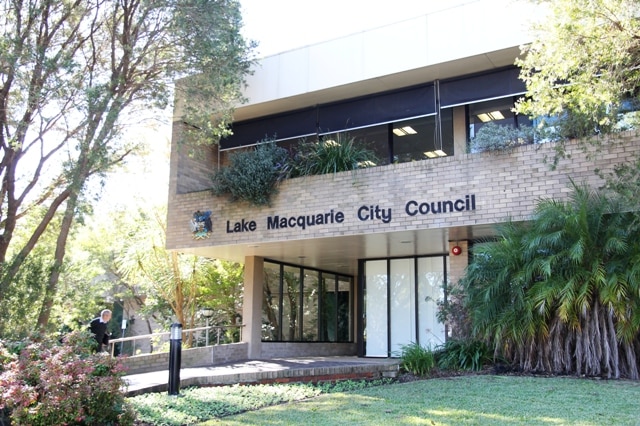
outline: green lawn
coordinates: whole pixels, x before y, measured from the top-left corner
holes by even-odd
[[[640,425],[640,382],[585,380],[569,378],[548,378],[497,376],[466,376],[457,378],[436,379],[375,387],[347,393],[325,394],[305,401],[275,406],[200,424],[249,425],[453,425],[467,424],[502,425]]]

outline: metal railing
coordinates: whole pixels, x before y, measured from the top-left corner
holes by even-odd
[[[116,347],[120,347],[117,355],[126,355],[131,356],[165,352],[169,352],[169,343],[170,331],[112,339],[109,342],[109,352],[112,356],[116,356]],[[218,326],[200,327],[182,330],[183,342],[187,334],[192,333],[192,343],[190,347],[201,347],[209,345],[217,345],[238,342],[242,340],[242,329],[245,325],[235,325],[231,326]],[[145,341],[144,344],[140,343],[141,339]]]

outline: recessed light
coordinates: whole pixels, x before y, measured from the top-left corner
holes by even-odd
[[[393,133],[398,136],[403,136],[413,134],[417,134],[417,131],[410,126],[406,126],[399,128],[395,128],[393,129]]]

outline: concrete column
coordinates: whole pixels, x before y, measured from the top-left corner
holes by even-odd
[[[264,262],[262,257],[245,256],[244,275],[243,319],[244,327],[242,333],[242,341],[248,343],[248,359],[257,359],[261,357],[261,336],[262,314],[263,285],[264,277]]]
[[[467,136],[466,115],[466,111],[464,106],[462,106],[453,108],[453,128],[454,150],[454,156],[462,155],[467,153]]]

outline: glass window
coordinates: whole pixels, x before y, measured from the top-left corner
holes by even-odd
[[[363,328],[365,348],[365,355],[370,356],[400,356],[403,346],[417,343],[425,347],[434,347],[445,342],[445,325],[438,320],[438,302],[443,302],[446,277],[445,262],[447,258],[442,256],[365,261],[364,268],[364,295]]]
[[[283,282],[282,299],[282,332],[281,341],[296,341],[300,340],[299,316],[300,312],[300,292],[301,288],[300,273],[300,268],[288,266],[283,267],[283,274],[282,278]]]
[[[438,320],[437,315],[439,309],[437,304],[444,301],[444,296],[445,274],[444,265],[441,257],[427,257],[418,259],[418,290],[419,310],[418,314],[419,322],[419,331],[418,340],[422,346],[434,348],[445,342],[445,325]]]
[[[338,276],[337,303],[337,323],[338,341],[344,342],[353,340],[352,333],[353,328],[351,323],[353,306],[352,295],[353,294],[352,290],[353,282],[351,278],[342,276]]]
[[[387,340],[388,332],[387,303],[387,289],[388,283],[387,260],[381,260],[379,261],[370,261],[366,262],[365,271],[366,282],[365,293],[364,318],[365,319],[364,328],[365,352],[367,356],[380,357],[389,357]]]
[[[323,303],[320,327],[320,339],[326,341],[334,342],[338,340],[337,335],[337,326],[336,322],[337,314],[337,308],[336,275],[333,274],[323,273],[321,290],[322,294],[322,305]]]
[[[263,316],[262,341],[308,341],[341,342],[352,341],[353,278],[290,265],[281,265],[272,261],[264,261]]]
[[[262,340],[269,341],[276,341],[280,340],[280,315],[281,287],[280,278],[281,274],[280,269],[280,265],[264,262],[263,306],[262,331]]]
[[[453,132],[452,109],[444,109],[441,113],[440,120],[441,130],[438,131],[436,115],[403,121],[393,123],[392,127],[393,143],[392,147],[393,157],[393,162],[401,163],[428,159],[454,155]]]
[[[390,294],[390,322],[391,354],[396,357],[401,355],[403,346],[411,342],[416,342],[415,311],[415,263],[413,258],[407,259],[394,259],[390,260],[390,274],[389,278]]]
[[[390,163],[389,139],[388,134],[388,124],[380,125],[351,130],[348,132],[350,136],[354,137],[356,141],[374,152],[379,161],[378,161],[377,165],[385,165]]]
[[[533,122],[525,116],[515,114],[512,110],[515,105],[515,99],[511,97],[472,104],[468,105],[469,139],[474,138],[483,126],[491,122],[496,124],[515,127],[526,126],[531,126]]]
[[[319,274],[317,271],[305,270],[303,283],[303,304],[302,319],[303,329],[302,340],[307,341],[318,341],[318,335],[319,297]]]

